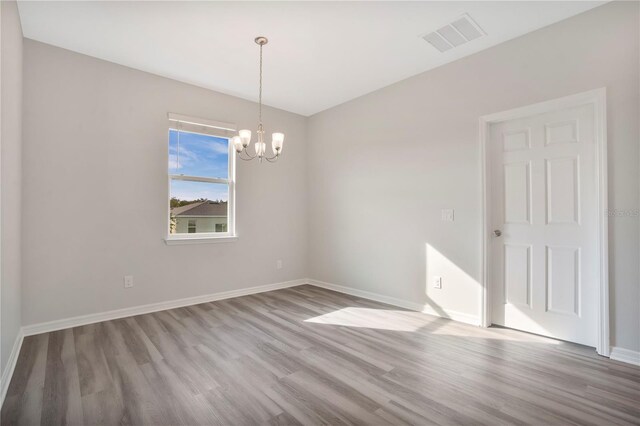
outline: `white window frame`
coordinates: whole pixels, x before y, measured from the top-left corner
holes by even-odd
[[[168,161],[164,162],[167,172],[167,200],[165,241],[167,245],[180,244],[209,243],[229,242],[237,240],[235,221],[235,185],[236,155],[230,140],[228,146],[228,179],[201,177],[169,173]],[[227,232],[219,232],[174,234],[170,233],[171,220],[170,216],[171,180],[227,184],[229,189],[227,220]],[[169,147],[168,138],[171,130],[194,133],[203,134],[229,140],[236,132],[236,126],[231,123],[227,123],[177,114],[169,113],[166,133],[167,139],[165,140],[167,152],[167,160],[169,156]]]

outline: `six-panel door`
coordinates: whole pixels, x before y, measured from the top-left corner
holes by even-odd
[[[489,142],[492,219],[494,229],[501,231],[501,237],[493,236],[491,246],[492,254],[491,277],[492,323],[591,346],[596,346],[597,330],[597,217],[597,178],[595,160],[594,113],[592,104],[491,125]]]

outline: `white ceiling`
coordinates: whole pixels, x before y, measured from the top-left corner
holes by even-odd
[[[257,99],[258,46],[252,41],[256,35],[266,35],[271,42],[264,49],[264,104],[305,115],[310,115],[401,80],[585,11],[603,3],[575,1],[561,2],[286,2],[84,2],[20,1],[19,8],[25,37],[145,71],[251,100]],[[464,13],[469,13],[488,35],[442,54],[419,37],[450,22]]]

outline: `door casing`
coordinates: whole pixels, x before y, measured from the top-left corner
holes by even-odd
[[[492,124],[572,107],[587,105],[593,105],[595,121],[596,162],[598,217],[597,248],[600,259],[599,264],[597,302],[598,323],[596,352],[604,356],[610,356],[609,303],[608,264],[608,218],[606,211],[608,205],[607,184],[607,141],[606,118],[606,88],[601,88],[548,101],[483,116],[480,119],[481,178],[482,200],[482,260],[480,310],[482,327],[488,327],[492,324],[491,309],[490,266],[492,261],[490,248],[492,207],[491,202],[491,158],[487,154],[487,144],[489,140],[489,131]]]

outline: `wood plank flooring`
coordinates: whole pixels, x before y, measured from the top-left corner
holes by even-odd
[[[136,425],[373,424],[469,424],[478,425],[531,424],[576,424],[587,425],[640,424],[640,368],[598,357],[591,349],[504,329],[482,329],[309,286],[299,287],[94,324],[25,338],[14,375],[1,414],[2,425]]]

